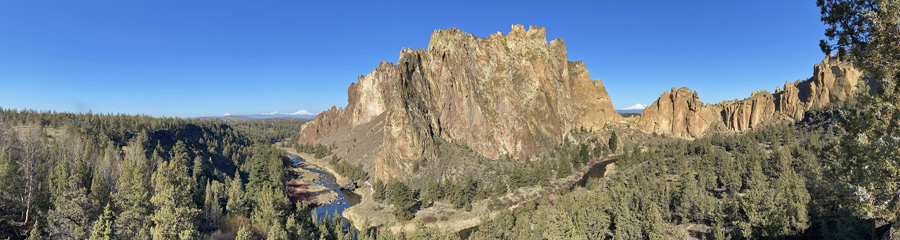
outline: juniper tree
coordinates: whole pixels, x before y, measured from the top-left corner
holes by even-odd
[[[826,157],[833,160],[829,166],[832,176],[841,184],[845,205],[850,207],[861,217],[893,223],[895,234],[900,234],[900,203],[900,168],[896,156],[900,155],[900,112],[900,0],[818,0],[817,4],[821,9],[821,19],[826,26],[825,35],[827,39],[820,42],[821,50],[828,55],[836,52],[838,57],[852,62],[857,67],[863,70],[871,84],[861,83],[856,102],[849,107],[841,110],[838,119],[840,124],[847,133],[836,146],[826,153]]]

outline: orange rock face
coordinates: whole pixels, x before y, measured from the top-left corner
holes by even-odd
[[[507,154],[518,158],[534,156],[562,142],[564,134],[575,128],[601,128],[607,123],[620,120],[621,116],[614,110],[608,94],[599,79],[592,81],[583,62],[571,62],[567,61],[566,44],[560,39],[547,42],[545,29],[531,26],[527,32],[522,25],[514,25],[507,36],[499,32],[484,38],[479,38],[456,29],[437,30],[432,34],[428,49],[402,49],[397,64],[383,63],[348,89],[348,105],[344,108],[333,108],[320,114],[302,130],[299,142],[314,142],[347,128],[374,125],[384,128],[380,149],[374,157],[376,177],[382,179],[398,177],[411,170],[422,159],[435,157],[435,140],[439,138],[465,146],[489,158],[496,158]],[[366,124],[371,121],[383,121],[383,124]]]
[[[744,131],[768,122],[800,120],[806,110],[845,100],[853,95],[857,89],[857,84],[862,78],[862,73],[848,63],[839,61],[834,57],[828,56],[819,64],[815,65],[813,77],[792,83],[785,83],[782,91],[779,87],[774,94],[764,91],[754,92],[748,99],[727,101],[711,105],[706,105],[699,101],[696,93],[684,88],[665,92],[651,105],[644,109],[638,124],[639,128],[646,132],[653,132],[689,138],[700,137],[710,129],[740,131]]]

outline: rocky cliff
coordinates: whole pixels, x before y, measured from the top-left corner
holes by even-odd
[[[496,158],[507,154],[518,158],[534,156],[562,142],[564,134],[575,128],[601,128],[607,123],[620,120],[600,79],[592,80],[583,62],[568,62],[565,42],[560,39],[547,42],[544,28],[531,26],[527,31],[520,25],[514,25],[508,34],[496,33],[484,38],[480,38],[456,29],[437,30],[433,32],[427,49],[402,49],[397,64],[384,62],[348,88],[348,105],[344,108],[333,108],[320,114],[302,130],[299,141],[303,143],[334,141],[340,135],[356,132],[378,143],[362,158],[373,158],[375,177],[382,179],[397,177],[410,171],[424,159],[433,158],[440,154],[435,145],[444,141],[466,147],[488,158]]]
[[[839,61],[836,57],[828,56],[821,63],[814,66],[813,76],[808,79],[784,84],[783,90],[777,86],[774,94],[764,91],[753,92],[747,99],[727,101],[712,105],[705,104],[700,101],[697,93],[685,88],[665,92],[651,105],[645,108],[637,125],[644,132],[653,132],[688,138],[700,137],[709,130],[722,130],[743,131],[767,122],[800,120],[807,110],[828,104],[845,100],[855,92],[862,73],[849,63]]]

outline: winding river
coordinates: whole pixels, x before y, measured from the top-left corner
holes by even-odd
[[[298,164],[307,160],[295,155],[289,154],[293,165],[320,175],[314,182],[314,183],[332,190],[339,194],[338,200],[330,204],[317,207],[311,210],[311,214],[316,214],[318,221],[323,221],[334,217],[334,213],[342,216],[343,211],[348,208],[360,203],[361,196],[348,190],[342,188],[336,183],[336,179],[334,175],[317,167],[304,167]],[[598,163],[592,166],[576,183],[569,187],[570,189],[576,186],[580,186],[584,187],[588,181],[596,181],[603,177],[608,164],[615,162],[616,157],[612,157],[610,160]],[[458,232],[461,239],[467,239],[473,232],[477,231],[478,226],[465,229]],[[345,218],[345,223],[350,223]]]
[[[328,172],[315,167],[306,168],[298,164],[307,160],[292,154],[288,156],[292,159],[292,164],[314,173],[319,174],[319,177],[313,182],[316,184],[332,190],[339,194],[338,200],[330,204],[313,208],[310,212],[317,215],[318,222],[327,219],[331,219],[335,213],[341,215],[345,209],[360,203],[361,199],[361,196],[348,190],[342,189],[336,182],[335,176]]]

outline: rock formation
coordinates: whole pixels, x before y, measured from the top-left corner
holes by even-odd
[[[373,158],[375,175],[380,179],[397,177],[417,166],[418,161],[436,156],[436,139],[464,146],[488,158],[496,158],[507,154],[517,158],[529,157],[541,153],[562,142],[564,134],[575,128],[601,128],[607,123],[620,120],[600,79],[592,81],[583,62],[571,62],[567,60],[566,44],[560,39],[547,42],[544,28],[531,26],[527,31],[520,25],[514,25],[507,36],[498,32],[483,39],[456,29],[437,30],[433,32],[427,49],[402,49],[397,64],[383,62],[370,73],[348,88],[348,105],[344,108],[332,108],[320,114],[301,131],[300,143],[326,142],[335,135],[357,131],[364,126],[373,129],[365,136],[381,136],[380,146],[364,157]]]
[[[698,94],[686,88],[664,92],[652,105],[645,108],[637,125],[642,131],[669,134],[680,137],[693,138],[699,137],[709,130],[723,130],[744,131],[769,121],[800,120],[805,112],[810,109],[845,100],[855,92],[862,73],[849,63],[839,61],[836,57],[828,56],[819,64],[815,65],[813,75],[810,79],[784,84],[783,89],[777,87],[774,94],[764,91],[753,92],[747,99],[727,101],[712,105],[705,104],[698,100]]]

